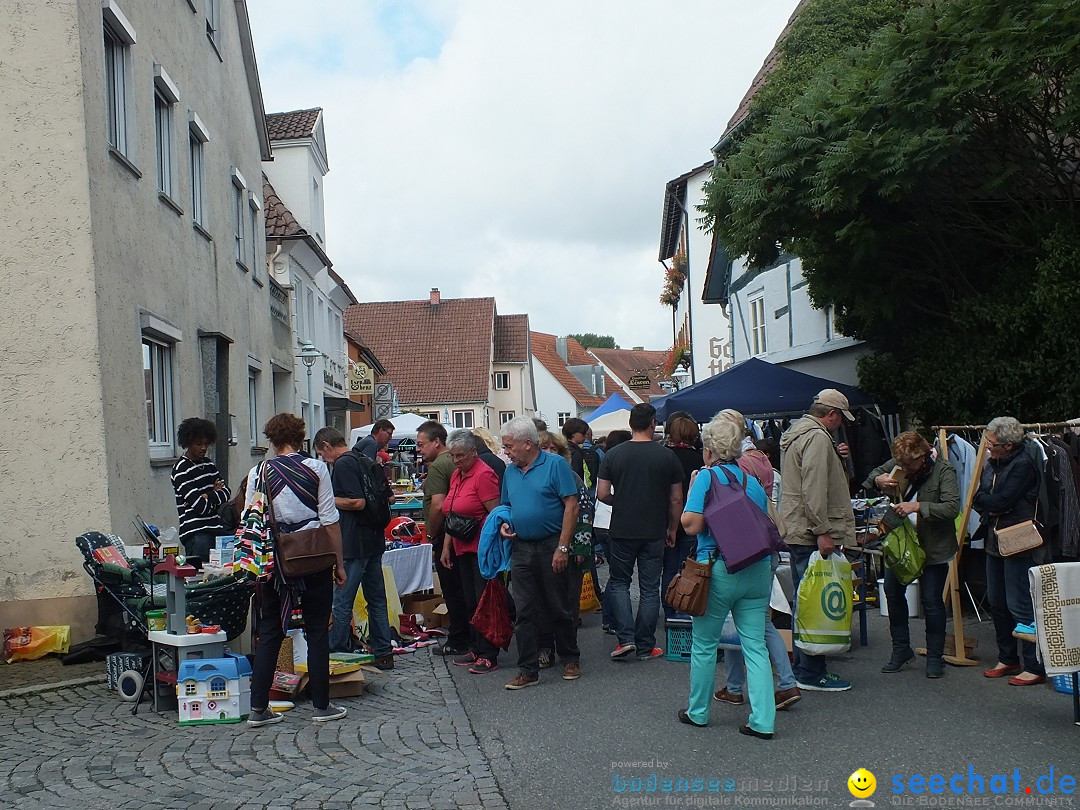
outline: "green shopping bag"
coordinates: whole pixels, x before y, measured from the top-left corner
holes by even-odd
[[[836,551],[826,560],[816,549],[812,554],[798,590],[793,633],[794,644],[805,653],[812,655],[841,654],[849,650],[851,642],[851,626],[853,605],[852,568],[841,552]]]
[[[880,541],[885,562],[902,585],[907,586],[921,575],[925,564],[926,555],[918,541],[916,529],[909,520],[905,519],[891,530]]]

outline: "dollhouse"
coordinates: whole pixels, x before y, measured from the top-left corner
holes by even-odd
[[[179,722],[183,725],[229,723],[239,722],[247,717],[250,711],[250,678],[252,670],[246,657],[228,651],[225,658],[187,660],[181,663],[178,670],[176,687],[179,711]]]

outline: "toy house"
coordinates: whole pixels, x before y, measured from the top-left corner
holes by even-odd
[[[181,663],[178,670],[176,687],[180,725],[228,723],[240,722],[250,714],[250,678],[252,670],[246,657],[230,652],[223,658],[188,660]]]

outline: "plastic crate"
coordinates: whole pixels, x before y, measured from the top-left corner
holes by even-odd
[[[692,639],[692,623],[688,621],[680,621],[674,620],[668,622],[666,628],[667,640],[665,658],[670,661],[689,662],[691,657]]]
[[[1069,695],[1073,695],[1072,678],[1072,674],[1053,675],[1050,679],[1054,689],[1058,692],[1064,694]]]

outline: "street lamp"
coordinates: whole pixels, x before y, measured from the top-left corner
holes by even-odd
[[[313,434],[312,427],[314,408],[312,388],[312,369],[315,363],[321,356],[321,352],[310,342],[305,342],[302,347],[300,353],[296,356],[301,359],[307,370],[307,400],[308,398],[307,427],[308,437],[311,438]]]
[[[690,374],[684,365],[679,365],[670,375],[676,390],[681,390],[690,378]]]

